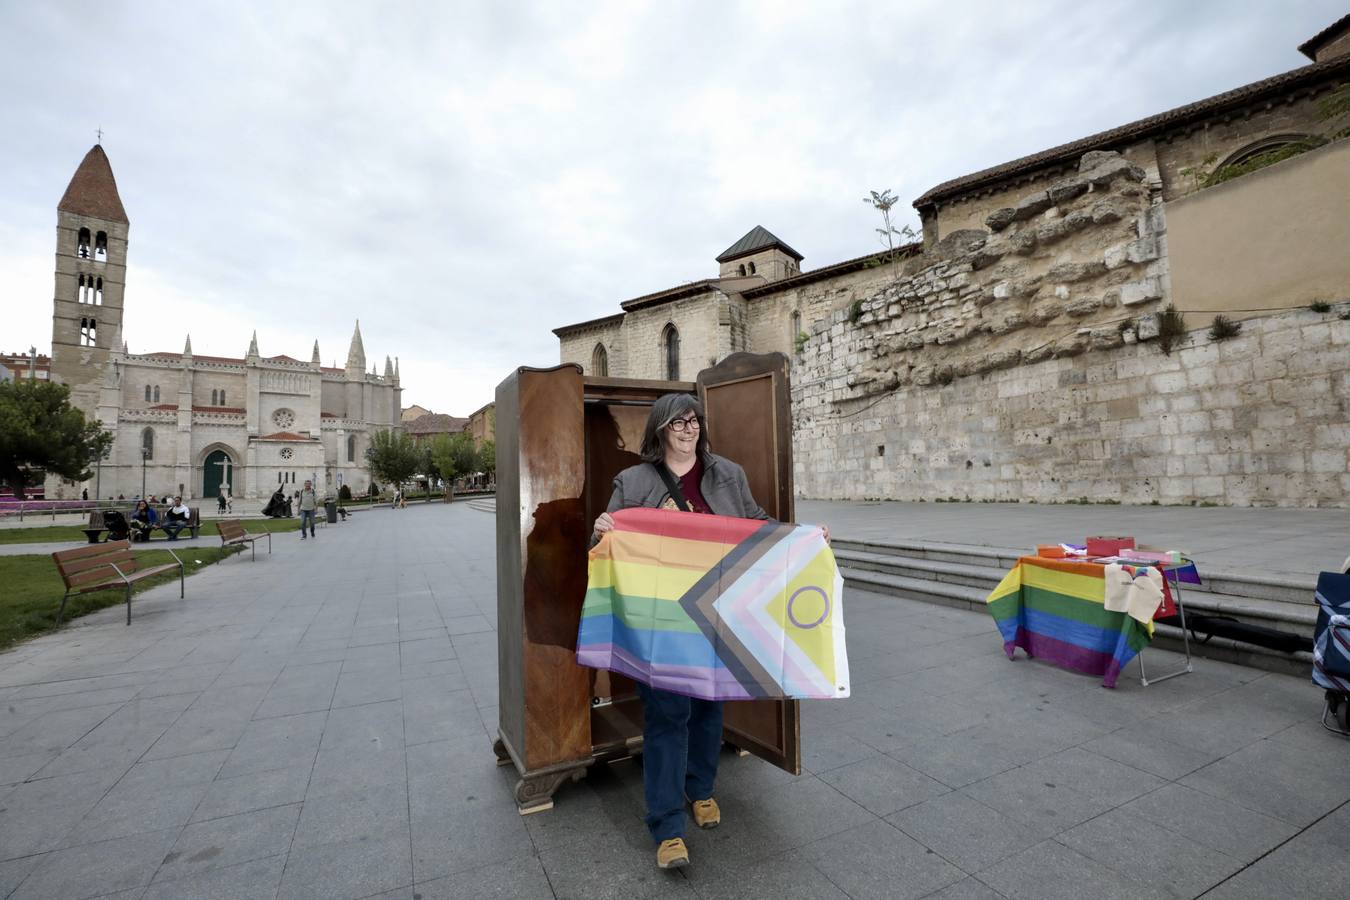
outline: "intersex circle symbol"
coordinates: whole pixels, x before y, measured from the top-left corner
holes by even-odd
[[[823,623],[830,613],[830,603],[829,598],[825,591],[819,587],[813,586],[807,586],[798,589],[790,597],[787,606],[787,615],[792,624],[801,629],[810,629],[818,626]],[[798,597],[807,592],[813,592],[819,594],[823,603],[823,609],[818,619],[813,622],[805,623],[798,621],[793,612],[793,606]]]

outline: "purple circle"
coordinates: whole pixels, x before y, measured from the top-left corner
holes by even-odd
[[[801,629],[808,629],[816,627],[824,622],[830,612],[830,603],[829,598],[825,591],[819,587],[813,586],[806,586],[795,591],[789,599],[787,606],[787,615],[792,624]],[[805,624],[797,620],[793,614],[793,603],[803,592],[814,592],[819,594],[824,602],[824,609],[817,620],[809,624]]]

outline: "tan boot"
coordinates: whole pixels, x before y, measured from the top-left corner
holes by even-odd
[[[672,838],[662,842],[657,851],[657,864],[660,869],[680,868],[689,864],[689,854],[682,838]]]
[[[721,822],[720,809],[715,799],[710,798],[703,800],[693,801],[691,804],[694,821],[698,827],[705,829],[716,828]]]

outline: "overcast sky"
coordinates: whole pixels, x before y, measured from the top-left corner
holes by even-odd
[[[492,399],[494,387],[514,366],[557,363],[556,326],[616,312],[621,300],[716,274],[715,255],[760,223],[804,254],[806,270],[876,250],[874,212],[860,201],[869,189],[892,189],[907,202],[941,181],[1303,65],[1294,47],[1345,13],[1344,0],[1285,2],[1005,2],[737,3],[291,2],[0,2],[0,350],[50,349],[55,206],[99,127],[131,224],[124,336],[133,352],[179,351],[189,330],[196,353],[242,357],[255,327],[262,354],[308,358],[317,337],[325,364],[344,364],[354,320],[360,318],[368,362],[400,356],[404,401],[463,416]]]

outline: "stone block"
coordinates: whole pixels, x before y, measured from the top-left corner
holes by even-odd
[[[1060,263],[1051,267],[1046,276],[1049,280],[1059,282],[1075,282],[1089,280],[1105,273],[1106,269],[1104,263],[1096,261],[1088,262],[1070,262]]]
[[[1109,198],[1097,202],[1092,207],[1089,214],[1092,222],[1098,225],[1110,224],[1122,220],[1128,211],[1128,206],[1118,198]]]
[[[1022,256],[1030,256],[1037,248],[1037,236],[1034,229],[1025,229],[1012,236],[1010,243],[1010,247],[1013,253]]]
[[[1114,270],[1119,268],[1125,264],[1127,260],[1127,245],[1121,244],[1106,248],[1103,258],[1105,267],[1109,270]]]
[[[1087,182],[1076,178],[1058,181],[1048,189],[1047,193],[1051,203],[1057,206],[1065,204],[1087,192],[1089,186]]]
[[[1120,295],[1122,305],[1131,306],[1159,299],[1163,296],[1161,285],[1156,278],[1147,278],[1140,281],[1128,283],[1121,286]]]
[[[1029,315],[1029,319],[1033,324],[1042,325],[1058,317],[1064,310],[1063,305],[1058,303],[1051,302],[1039,305],[1033,309]]]
[[[1068,300],[1070,296],[1070,291],[1067,285],[1059,284],[1054,287],[1053,294],[1056,299],[1063,300]]]
[[[1084,297],[1066,304],[1065,311],[1068,315],[1076,317],[1088,315],[1101,308],[1101,302],[1098,298],[1092,297]]]
[[[1023,221],[1032,218],[1048,209],[1053,205],[1047,191],[1040,191],[1023,197],[1016,205],[1013,212],[1012,221]]]
[[[1089,151],[1080,159],[1079,170],[1080,179],[1098,188],[1108,187],[1112,182],[1118,179],[1136,182],[1142,181],[1145,176],[1144,170],[1115,151]]]
[[[1093,349],[1103,350],[1123,346],[1124,338],[1120,330],[1114,327],[1095,329],[1090,334],[1090,342]]]
[[[1001,231],[1014,221],[1016,210],[1011,207],[1005,207],[997,210],[989,215],[985,220],[985,224],[989,227],[991,231],[997,232]]]

